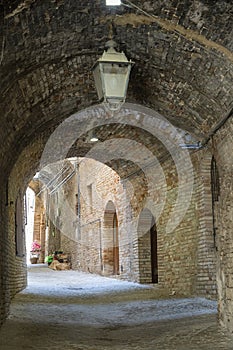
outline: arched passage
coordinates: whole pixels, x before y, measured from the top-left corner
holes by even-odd
[[[139,216],[138,229],[138,250],[139,272],[139,279],[141,283],[158,283],[158,263],[157,240],[157,232],[155,220],[150,210],[146,209],[143,209]]]
[[[120,273],[119,264],[119,243],[118,224],[118,220],[115,206],[113,202],[109,201],[106,206],[104,216],[104,222],[102,242],[103,256],[102,254],[103,259],[102,264],[103,262],[103,275],[117,275]]]
[[[232,115],[232,74],[232,39],[231,26],[221,22],[231,23],[231,5],[229,1],[201,1],[187,2],[186,6],[174,6],[174,2],[164,2],[144,1],[140,5],[142,11],[136,12],[127,6],[122,6],[115,12],[106,7],[102,1],[92,2],[87,6],[86,2],[54,1],[41,2],[17,0],[13,1],[5,0],[1,6],[2,45],[0,76],[1,80],[0,95],[2,155],[1,160],[0,188],[1,192],[1,243],[3,255],[1,264],[0,289],[0,305],[5,317],[11,294],[25,285],[22,276],[26,272],[18,266],[23,266],[24,260],[15,259],[15,249],[9,243],[13,242],[15,214],[15,202],[21,179],[27,178],[30,172],[29,164],[37,158],[31,149],[25,158],[26,168],[22,162],[13,181],[13,188],[8,192],[8,176],[20,154],[34,137],[42,144],[53,128],[73,112],[96,103],[97,98],[89,71],[104,45],[109,19],[113,20],[119,44],[136,64],[132,75],[129,93],[131,100],[151,107],[167,117],[178,126],[188,130],[197,136],[199,141],[209,140],[212,132],[220,130],[227,115]],[[224,234],[232,231],[231,206],[232,164],[231,148],[233,134],[229,128],[228,146],[224,134],[219,135],[219,153],[224,160],[221,165],[221,188],[223,192],[225,183],[225,196],[220,204],[222,230]],[[227,243],[223,248],[224,266],[228,266],[227,255],[231,267],[231,246],[224,236],[222,240]],[[210,211],[203,214],[207,218],[211,217]],[[209,266],[205,259],[200,265]],[[230,305],[227,314],[233,313]],[[145,11],[149,11],[149,16],[144,17]],[[8,269],[8,260],[12,265]],[[201,220],[199,227],[203,227]],[[191,216],[190,221],[195,222]],[[190,276],[196,274],[192,271]],[[168,130],[164,125],[163,130]]]

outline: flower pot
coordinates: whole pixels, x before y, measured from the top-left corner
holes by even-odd
[[[39,257],[31,257],[30,260],[31,264],[37,264],[38,258]]]

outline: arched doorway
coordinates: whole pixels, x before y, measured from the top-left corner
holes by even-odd
[[[157,236],[157,232],[155,220],[151,212],[147,209],[143,209],[139,217],[138,228],[138,250],[139,272],[139,281],[142,283],[158,283],[158,257]]]
[[[102,241],[102,247],[103,251],[102,258],[103,258],[102,262],[103,264],[102,269],[104,275],[117,275],[120,273],[119,264],[119,241],[118,224],[118,220],[115,206],[111,200],[107,204],[105,211],[104,218],[103,236]]]
[[[119,274],[119,245],[118,228],[118,221],[116,212],[114,213],[113,222],[113,274]]]

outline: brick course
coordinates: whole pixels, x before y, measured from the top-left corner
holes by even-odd
[[[0,208],[1,212],[0,243],[1,250],[0,267],[0,324],[8,312],[10,300],[16,292],[24,288],[26,282],[25,261],[24,257],[15,257],[15,221],[14,208],[19,191],[22,196],[31,178],[39,168],[40,158],[47,140],[57,125],[74,113],[98,102],[90,67],[103,51],[105,43],[108,39],[109,25],[112,19],[114,32],[120,47],[135,63],[129,85],[128,100],[149,107],[167,118],[176,126],[191,133],[193,140],[205,141],[214,128],[232,108],[233,83],[232,26],[231,3],[223,0],[212,3],[208,1],[144,1],[134,0],[134,3],[153,16],[145,16],[141,13],[126,7],[115,9],[106,8],[103,1],[37,1],[6,0],[0,7],[0,41],[1,45],[0,66],[0,137],[1,141],[0,160]],[[128,120],[138,118],[141,123],[139,127],[105,125],[98,129],[104,140],[111,138],[111,132],[117,137],[128,137],[140,142],[158,156],[166,175],[167,197],[165,208],[157,223],[159,255],[160,283],[183,293],[194,293],[214,296],[216,288],[215,265],[217,260],[220,318],[232,331],[232,317],[231,268],[232,192],[232,125],[230,120],[213,138],[215,142],[207,151],[203,150],[192,156],[195,173],[194,191],[190,207],[184,219],[172,234],[165,233],[165,226],[177,194],[177,172],[168,156],[166,147],[143,129],[143,115],[128,114]],[[134,237],[121,252],[123,270],[122,277],[137,280],[139,272],[138,261],[130,262],[128,258],[138,251],[137,236],[137,224],[128,225],[145,204],[146,193],[150,193],[155,202],[163,192],[161,185],[148,187],[144,175],[131,177],[140,169],[131,161],[113,160],[109,164],[119,175],[124,187],[124,179],[130,176],[134,191],[130,204],[124,207],[125,221],[119,207],[119,223],[123,228],[125,237]],[[215,255],[212,244],[210,179],[209,175],[210,159],[214,153],[220,170],[221,196],[216,213],[219,227],[218,243],[219,249]],[[71,150],[73,156],[84,157],[90,149],[90,145],[80,137],[78,143]],[[103,111],[90,113],[90,119],[83,119],[81,123],[95,126],[94,121],[101,117]],[[97,221],[91,229],[96,233],[99,228]],[[160,125],[166,134],[166,126],[161,120]],[[88,262],[93,268],[97,261]],[[151,129],[155,129],[158,125],[151,125]]]

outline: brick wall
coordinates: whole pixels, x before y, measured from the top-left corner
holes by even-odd
[[[23,250],[21,256],[16,256],[15,237],[15,207],[17,198],[19,195],[23,205],[23,197],[29,182],[36,172],[40,155],[43,148],[41,139],[39,138],[32,144],[27,147],[18,158],[7,179],[7,172],[3,178],[4,173],[3,168],[0,179],[1,203],[0,207],[1,211],[0,244],[2,253],[0,259],[0,311],[0,323],[3,321],[9,309],[10,302],[16,293],[25,288],[27,281],[25,245],[24,236],[21,237],[21,249]]]
[[[86,160],[80,164],[80,175],[82,179],[82,185],[80,189],[81,217],[81,241],[77,239],[79,234],[77,227],[77,208],[78,180],[76,176],[72,177],[59,191],[51,196],[50,203],[49,245],[48,252],[61,249],[71,255],[73,268],[92,272],[109,274],[110,270],[104,269],[107,265],[103,255],[107,254],[106,258],[110,259],[113,255],[112,246],[109,247],[106,240],[106,250],[100,250],[100,234],[107,228],[104,218],[108,201],[114,203],[119,225],[119,266],[120,278],[136,281],[140,281],[140,274],[145,270],[145,275],[148,274],[148,256],[143,256],[138,235],[139,216],[144,207],[149,207],[157,225],[158,261],[158,279],[160,286],[184,295],[215,295],[215,256],[212,246],[210,179],[210,153],[200,152],[193,156],[194,182],[193,196],[188,211],[181,222],[172,233],[166,233],[166,225],[173,209],[178,190],[177,170],[172,160],[168,159],[163,162],[162,169],[165,176],[165,183],[158,175],[157,182],[153,181],[155,168],[147,169],[147,178],[140,172],[121,178],[110,168],[92,160]],[[14,238],[15,231],[14,216],[14,205],[19,189],[23,192],[26,187],[27,181],[33,173],[33,168],[27,167],[28,157],[24,156],[28,154],[33,158],[40,150],[40,142],[30,148],[26,149],[16,164],[11,174],[8,185],[9,208],[3,205],[3,212],[8,208],[5,216],[6,222],[9,215],[9,236],[5,242],[10,260],[7,269],[7,275],[0,281],[8,286],[2,299],[13,296],[15,292],[23,288],[26,282],[25,260],[14,256],[14,244],[9,244]],[[150,202],[146,202],[148,196],[153,203],[159,204],[164,199],[164,207],[160,216],[158,207],[150,207]],[[68,209],[64,206],[64,198],[67,199]],[[180,208],[175,208],[178,217]],[[92,194],[90,194],[90,185],[92,185]],[[148,278],[141,281],[150,282]],[[62,212],[66,217],[62,219]],[[112,268],[112,262],[108,265]]]
[[[0,205],[1,215],[0,238],[0,245],[1,249],[0,262],[0,326],[3,321],[9,309],[10,300],[9,279],[10,278],[9,273],[10,269],[9,268],[10,258],[8,257],[10,252],[10,246],[9,242],[7,238],[8,214],[7,209],[6,187],[6,183],[1,183],[0,187],[1,191],[1,196]]]
[[[175,209],[175,216],[179,218],[183,209],[174,205],[177,197],[178,187],[187,185],[178,183],[177,170],[172,160],[168,159],[163,165],[163,171],[165,175],[165,186],[163,179],[154,184],[153,180],[155,168],[147,169],[147,187],[143,177],[140,173],[121,180],[118,175],[110,168],[98,162],[88,159],[82,159],[79,166],[79,176],[75,175],[54,195],[50,197],[50,215],[55,220],[55,213],[59,213],[60,234],[56,231],[55,237],[51,235],[52,230],[57,230],[55,223],[50,223],[50,245],[49,250],[62,250],[71,255],[72,268],[107,275],[114,275],[114,261],[113,226],[114,212],[118,220],[119,258],[119,270],[120,278],[147,283],[152,283],[151,266],[151,245],[149,233],[153,219],[156,224],[157,236],[158,281],[161,286],[182,295],[190,295],[194,294],[212,296],[216,296],[216,277],[215,253],[213,242],[211,214],[210,171],[210,154],[193,155],[194,186],[191,201],[187,206],[187,211],[180,223],[172,232],[167,232],[166,227],[171,214]],[[140,215],[146,207],[151,221],[145,224]],[[164,209],[154,206],[150,203],[160,203],[164,199]],[[78,206],[80,205],[81,231],[78,226]],[[186,201],[184,186],[183,200]],[[64,203],[68,203],[68,212]],[[81,184],[78,190],[78,180]]]
[[[102,0],[90,1],[20,1],[5,0],[2,5],[0,41],[2,45],[0,72],[1,165],[0,183],[1,213],[0,244],[5,256],[1,256],[1,277],[0,300],[1,310],[6,310],[11,295],[25,284],[25,272],[23,258],[18,262],[14,256],[14,212],[13,208],[19,190],[24,193],[26,185],[36,171],[45,140],[59,123],[78,110],[97,103],[97,99],[91,69],[97,57],[103,52],[110,21],[113,21],[119,45],[135,63],[128,90],[128,98],[132,101],[151,108],[165,116],[177,126],[188,131],[200,139],[205,139],[209,132],[232,107],[232,39],[231,24],[232,18],[230,2],[222,0],[217,2],[205,1],[134,1],[137,5],[153,16],[149,17],[121,5],[116,11],[106,7]],[[160,283],[169,283],[172,288],[194,290],[206,295],[206,283],[208,282],[209,295],[214,282],[214,258],[211,246],[210,202],[208,168],[203,167],[196,171],[195,193],[185,219],[170,236],[164,229],[177,193],[177,186],[168,186],[166,204],[163,214],[157,221]],[[220,300],[225,300],[220,306],[222,317],[224,306],[229,312],[231,296],[224,296],[223,286],[229,274],[225,264],[230,264],[230,254],[225,243],[232,226],[229,217],[229,205],[231,171],[230,160],[231,139],[223,140],[228,131],[220,131],[216,137],[216,156],[221,172],[221,186],[223,190],[219,204],[219,225],[222,229],[218,236],[223,237],[220,241],[219,278]],[[122,276],[134,279],[138,279],[139,267],[138,261],[132,258],[138,251],[137,222],[132,221],[141,211],[146,189],[141,176],[140,181],[131,178],[135,194],[130,201],[130,205],[124,202],[124,217],[116,204],[120,225],[123,229],[121,253]],[[135,138],[148,146],[155,141],[137,129],[139,136]],[[6,200],[6,181],[17,161],[16,171],[9,182],[10,201]],[[165,171],[167,184],[175,174],[168,161]],[[75,219],[71,218],[71,225],[62,229],[74,234]],[[88,147],[81,142],[78,156],[84,156]],[[154,198],[161,192],[149,189]],[[178,273],[180,266],[188,282]],[[195,250],[195,262],[189,260],[189,253],[192,257]],[[92,124],[96,114],[89,113]],[[159,141],[154,148],[162,149]],[[62,244],[55,240],[54,246]],[[199,174],[206,180],[202,183]],[[98,230],[94,224],[93,230]],[[125,129],[126,136],[129,130]]]
[[[196,260],[195,258],[197,246],[197,219],[195,209],[195,187],[190,203],[187,203],[187,211],[180,223],[171,232],[167,232],[166,225],[168,220],[171,215],[171,211],[174,210],[175,218],[179,218],[182,212],[182,204],[186,203],[186,198],[185,183],[179,183],[177,176],[177,170],[174,163],[170,160],[164,166],[164,170],[166,175],[167,185],[167,197],[163,213],[160,218],[157,227],[158,233],[161,237],[159,252],[159,264],[162,268],[161,273],[159,267],[159,276],[160,274],[164,286],[165,286],[179,294],[189,295],[195,293],[195,278],[197,271]],[[178,193],[178,188],[182,189],[182,199],[181,206],[175,207],[174,206]]]
[[[232,279],[233,267],[232,252],[233,242],[232,238],[233,224],[233,155],[232,151],[233,147],[233,141],[232,137],[233,133],[233,121],[231,117],[221,129],[216,134],[214,138],[213,148],[219,171],[220,179],[220,196],[216,214],[217,238],[216,240],[218,249],[217,260],[217,278],[220,319],[221,323],[227,327],[232,333],[233,327],[233,286]]]
[[[0,242],[1,249],[0,272],[0,325],[8,313],[11,299],[13,298],[16,293],[26,287],[26,255],[24,239],[24,234],[20,237],[21,243],[20,255],[16,256],[16,245],[15,241],[16,225],[15,221],[16,203],[17,198],[22,204],[21,208],[23,209],[23,195],[22,188],[19,177],[16,176],[17,172],[13,171],[8,181],[1,185],[1,229]],[[21,214],[23,218],[24,213],[22,209]]]
[[[217,253],[214,238],[213,225],[212,204],[211,181],[211,164],[212,156],[211,147],[205,149],[195,153],[193,157],[193,161],[196,171],[195,177],[196,179],[196,189],[195,194],[196,202],[195,209],[197,216],[197,236],[198,242],[196,256],[197,267],[196,286],[196,294],[205,296],[216,297],[217,290],[216,283],[216,261]]]

